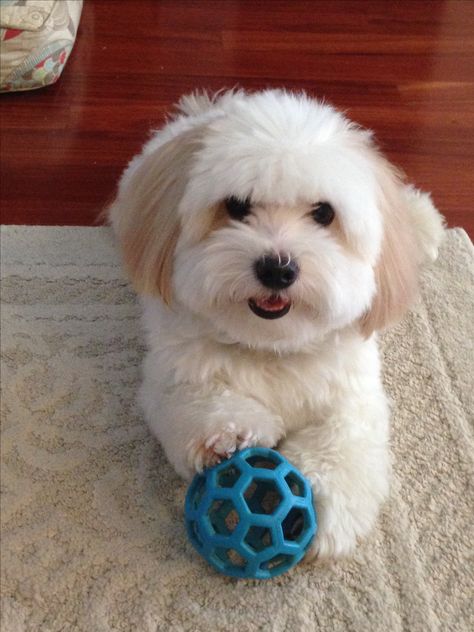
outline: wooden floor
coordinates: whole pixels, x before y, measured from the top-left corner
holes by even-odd
[[[184,92],[203,87],[212,91],[237,85],[252,89],[270,86],[304,89],[346,110],[352,118],[375,131],[384,150],[419,187],[432,191],[435,202],[452,225],[461,225],[474,237],[474,0],[195,0],[86,0],[76,45],[59,83],[38,91],[1,95],[2,207],[4,223],[53,224],[92,224],[111,195],[122,168],[146,139],[149,128],[159,126],[168,108]]]

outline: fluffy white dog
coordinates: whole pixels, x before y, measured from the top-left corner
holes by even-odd
[[[435,259],[444,226],[428,195],[409,187],[374,145],[371,133],[360,128],[330,106],[300,94],[269,90],[256,93],[230,92],[215,96],[193,95],[181,99],[178,115],[152,137],[125,171],[109,215],[123,250],[125,263],[143,303],[148,349],[140,398],[149,424],[178,473],[187,478],[248,445],[275,446],[311,480],[320,523],[311,554],[337,556],[351,552],[358,538],[370,531],[389,486],[389,407],[382,386],[375,332],[402,315],[416,295],[418,266],[426,259]]]

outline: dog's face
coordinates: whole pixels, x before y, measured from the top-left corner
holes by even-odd
[[[297,203],[273,203],[230,195],[208,212],[219,218],[219,224],[204,236],[197,235],[194,241],[189,234],[177,244],[173,273],[173,292],[182,306],[206,318],[232,339],[251,346],[285,349],[299,347],[330,330],[343,327],[360,317],[368,310],[375,291],[374,259],[360,248],[365,241],[361,238],[350,241],[344,234],[341,206],[328,197],[302,200]],[[367,209],[367,215],[372,218],[375,243],[366,244],[373,249],[380,245],[380,218],[375,209]]]
[[[253,95],[227,94],[198,117],[185,117],[174,122],[170,140],[151,151],[126,173],[112,217],[124,244],[127,261],[139,289],[162,294],[175,311],[188,310],[212,324],[216,336],[250,346],[281,351],[298,349],[328,333],[354,324],[369,332],[385,323],[392,313],[405,306],[414,287],[413,256],[400,182],[392,168],[373,147],[369,133],[358,129],[334,109],[303,97],[272,91]],[[124,220],[124,206],[137,209],[134,219]]]

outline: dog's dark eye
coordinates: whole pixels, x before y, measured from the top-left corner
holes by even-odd
[[[225,204],[227,211],[229,215],[232,219],[241,221],[246,216],[250,213],[251,203],[249,199],[241,200],[233,196],[232,196],[225,199]]]
[[[329,203],[325,202],[321,202],[316,204],[311,213],[314,220],[319,224],[323,226],[327,226],[331,224],[335,216],[335,212],[333,208]]]

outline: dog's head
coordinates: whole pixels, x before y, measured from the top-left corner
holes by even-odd
[[[227,93],[212,101],[205,97],[183,99],[180,115],[151,140],[140,155],[132,161],[123,178],[110,217],[121,240],[128,269],[138,292],[159,295],[175,310],[188,310],[211,323],[217,332],[243,344],[270,349],[295,349],[334,330],[356,325],[366,336],[403,313],[415,293],[417,253],[404,188],[399,175],[375,147],[370,133],[356,126],[331,107],[309,98],[280,91],[267,91],[253,94]]]

